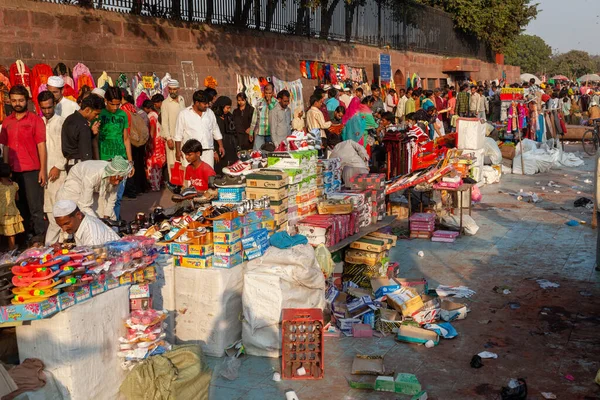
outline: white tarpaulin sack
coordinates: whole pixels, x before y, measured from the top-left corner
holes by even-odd
[[[466,149],[471,150],[476,150],[484,148],[484,140],[486,136],[486,124],[481,122],[478,118],[458,118],[457,123],[457,135],[458,139],[457,148],[462,150]]]
[[[309,245],[298,245],[288,249],[279,249],[271,246],[263,256],[248,262],[245,268],[242,300],[243,308],[242,341],[248,354],[253,355],[271,357],[279,357],[281,344],[280,329],[282,308],[318,308],[323,309],[325,305],[325,280],[320,267],[315,257],[314,249]]]

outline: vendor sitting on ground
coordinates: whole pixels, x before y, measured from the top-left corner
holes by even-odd
[[[367,151],[363,146],[352,140],[345,140],[335,146],[330,155],[330,158],[340,158],[341,167],[342,169],[342,178],[346,186],[349,187],[350,178],[358,174],[364,174],[369,173],[368,163],[369,157]]]
[[[120,236],[104,223],[94,216],[84,214],[73,200],[58,200],[53,207],[53,215],[58,226],[66,233],[73,236],[77,246],[99,246],[111,241],[119,240]]]
[[[214,169],[200,158],[203,150],[200,142],[195,139],[190,139],[183,145],[182,150],[188,163],[185,172],[185,186],[195,188],[198,193],[203,192],[209,189],[209,178],[216,175]]]

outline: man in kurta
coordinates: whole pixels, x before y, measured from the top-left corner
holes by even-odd
[[[66,159],[62,153],[61,138],[61,133],[64,120],[65,119],[55,113],[55,98],[50,91],[43,91],[38,96],[38,102],[43,115],[43,119],[46,129],[47,166],[48,176],[48,182],[44,192],[44,211],[47,215],[49,226],[46,235],[46,246],[57,242],[60,234],[60,228],[57,224],[52,214],[58,191],[62,186],[66,177],[65,166],[66,168]]]
[[[176,155],[174,138],[176,130],[176,125],[179,114],[185,107],[184,98],[179,95],[179,81],[172,79],[168,82],[169,97],[162,102],[161,111],[162,126],[161,135],[165,138],[166,143],[167,168],[169,176],[169,181],[171,178],[171,170],[174,166],[176,159]]]

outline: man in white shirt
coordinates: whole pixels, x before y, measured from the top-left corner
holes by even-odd
[[[108,242],[119,240],[118,234],[97,218],[91,215],[87,215],[80,211],[75,202],[71,200],[60,200],[54,205],[53,210],[55,222],[66,234],[73,235],[77,246],[101,246]]]
[[[60,228],[55,221],[52,212],[58,191],[62,186],[65,180],[66,176],[65,168],[66,164],[66,160],[62,152],[61,139],[61,135],[64,119],[55,114],[55,100],[53,94],[49,91],[43,91],[38,96],[38,103],[43,115],[43,120],[46,127],[47,167],[48,175],[48,182],[44,192],[44,211],[47,215],[49,226],[46,235],[46,245],[54,244],[59,238],[60,232]]]
[[[399,89],[399,97],[398,104],[397,106],[395,115],[397,123],[401,123],[404,119],[406,103],[408,99],[405,93],[405,89]]]
[[[220,158],[225,155],[221,133],[214,114],[209,108],[209,98],[202,90],[198,90],[193,95],[193,105],[185,109],[180,112],[177,120],[174,138],[176,151],[176,161],[182,162],[183,167],[187,165],[187,163],[181,152],[182,145],[189,139],[196,139],[201,143],[203,150],[201,157],[202,160],[214,168],[214,142],[218,142]]]
[[[351,93],[352,89],[350,86],[348,86],[344,88],[344,90],[343,94],[339,96],[339,101],[343,104],[346,109],[348,108],[352,99]]]
[[[180,113],[185,107],[184,98],[179,95],[179,81],[170,78],[168,85],[169,97],[163,101],[161,108],[161,124],[162,126],[161,135],[166,141],[167,171],[168,169],[169,179],[171,178],[171,170],[173,167],[176,160],[175,142],[174,140],[177,120]]]
[[[311,106],[306,115],[306,121],[308,130],[311,131],[314,129],[319,129],[321,134],[321,138],[326,138],[325,130],[330,128],[332,124],[330,121],[325,121],[323,114],[320,109],[323,102],[323,98],[319,95],[312,94],[309,101]]]
[[[55,113],[65,119],[76,111],[80,109],[79,105],[75,102],[71,100],[64,97],[63,94],[64,85],[65,85],[63,78],[59,76],[52,76],[48,78],[47,85],[47,89],[54,95],[55,101]]]

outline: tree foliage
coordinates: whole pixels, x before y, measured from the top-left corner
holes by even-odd
[[[538,15],[538,4],[532,4],[530,0],[417,0],[421,3],[439,8],[453,15],[456,27],[466,32],[475,34],[481,40],[488,42],[494,51],[502,52],[509,43],[522,32],[523,28]]]
[[[521,34],[515,38],[512,42],[507,45],[504,52],[506,64],[520,66],[523,73],[542,74],[548,67],[552,54],[552,49],[543,39],[538,36],[534,35]]]
[[[564,75],[574,80],[575,79],[585,74],[599,72],[595,69],[598,67],[597,63],[587,52],[578,50],[571,50],[569,52],[553,56],[550,66],[551,75],[555,75],[559,74]]]

